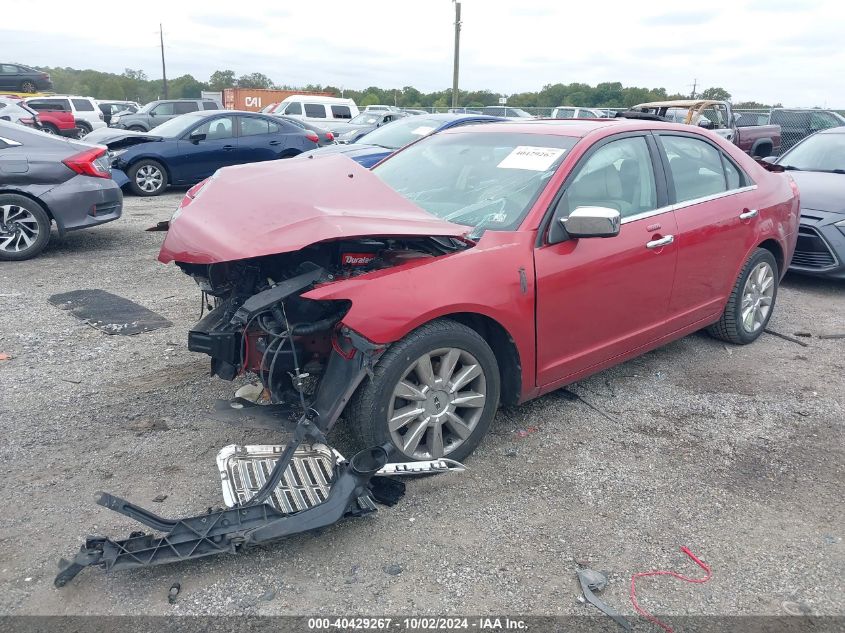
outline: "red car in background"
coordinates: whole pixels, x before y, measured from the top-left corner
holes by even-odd
[[[787,174],[770,172],[717,134],[689,126],[638,120],[610,120],[481,124],[448,130],[413,143],[368,171],[339,154],[224,168],[189,191],[175,214],[158,259],[176,262],[217,304],[189,333],[189,349],[211,355],[213,373],[227,380],[249,370],[262,380],[264,398],[280,406],[304,406],[306,416],[326,433],[343,413],[363,445],[392,444],[400,459],[464,458],[479,444],[500,404],[522,403],[706,327],[715,338],[747,345],[761,335],[773,311],[779,283],[794,253],[799,219],[799,192]]]
[[[19,107],[32,113],[33,117],[33,123],[32,127],[36,127],[47,133],[65,137],[76,138],[80,138],[80,130],[77,126],[72,112],[56,111],[44,111],[38,112],[29,107],[18,95],[7,94],[0,97],[14,100]]]

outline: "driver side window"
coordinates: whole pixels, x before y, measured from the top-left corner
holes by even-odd
[[[561,218],[566,217],[577,208],[590,206],[610,208],[619,211],[623,219],[635,215],[657,209],[657,196],[654,171],[648,146],[644,137],[630,137],[610,142],[596,150],[578,169],[577,173],[558,203],[556,217]]]

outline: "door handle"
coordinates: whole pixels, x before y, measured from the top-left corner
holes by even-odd
[[[739,220],[746,220],[751,219],[757,216],[759,212],[757,209],[752,209],[744,212],[739,215]]]
[[[230,151],[235,149],[235,146],[233,145],[225,145],[221,148],[225,151]]]
[[[273,140],[269,142],[269,145],[274,146],[280,145],[282,141],[278,140]]]
[[[645,244],[648,249],[658,249],[664,246],[672,244],[674,241],[674,235],[669,235],[662,238],[655,240],[650,241]]]

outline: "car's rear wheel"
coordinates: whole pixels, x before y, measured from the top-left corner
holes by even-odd
[[[78,139],[82,139],[86,135],[92,131],[92,127],[88,123],[80,121],[76,121],[76,125],[78,129],[77,136]]]
[[[31,81],[28,80],[21,82],[20,87],[21,92],[26,93],[33,93],[37,92],[37,87],[35,83]]]
[[[735,283],[720,320],[708,328],[708,332],[715,337],[736,344],[748,344],[757,339],[763,332],[771,317],[775,305],[778,287],[779,273],[777,262],[771,252],[759,247],[750,256],[743,267]]]
[[[141,126],[136,125],[132,125],[127,128],[128,131],[141,132],[145,132],[146,130]]]
[[[41,128],[42,131],[48,134],[55,135],[59,133],[58,129],[55,125],[48,123],[42,123]]]
[[[28,259],[34,257],[44,250],[50,238],[51,221],[49,215],[40,204],[29,198],[15,194],[0,194],[0,260],[17,261]]]
[[[166,171],[162,165],[156,161],[148,159],[144,159],[134,164],[129,170],[128,174],[130,187],[135,194],[141,196],[154,196],[159,195],[164,192],[168,184],[168,180]]]
[[[486,341],[471,328],[452,320],[442,319],[422,326],[391,346],[379,360],[370,379],[365,379],[350,403],[345,416],[353,425],[359,447],[391,442],[395,448],[393,461],[424,460],[445,457],[462,460],[476,448],[487,431],[497,410],[500,390],[500,377],[496,358]]]

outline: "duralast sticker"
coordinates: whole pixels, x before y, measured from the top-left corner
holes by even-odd
[[[509,169],[519,169],[537,171],[545,171],[549,169],[554,162],[566,152],[566,149],[534,146],[518,146],[498,164],[498,168]]]

